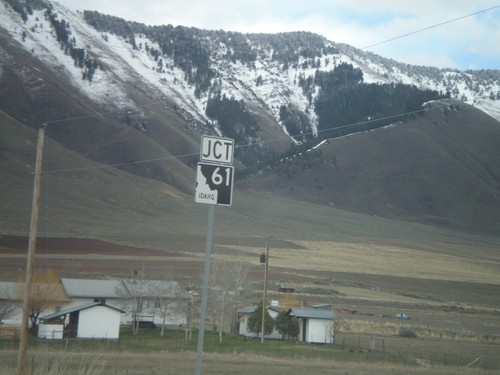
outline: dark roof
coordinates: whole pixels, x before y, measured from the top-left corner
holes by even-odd
[[[303,318],[324,319],[334,319],[335,315],[333,311],[329,310],[301,308],[292,308],[287,311],[287,315],[299,318]]]
[[[102,302],[90,302],[85,304],[84,304],[67,308],[39,318],[41,320],[48,320],[62,316],[76,311],[79,311],[83,310],[97,306],[102,306],[124,313],[124,311],[112,306],[106,304]]]
[[[251,305],[237,310],[237,313],[244,314],[251,314],[255,312],[257,310],[258,306],[254,305]],[[273,310],[277,312],[279,312],[283,310],[276,306],[267,306],[266,310]]]

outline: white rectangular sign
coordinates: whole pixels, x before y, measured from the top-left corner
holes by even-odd
[[[208,136],[202,136],[201,148],[200,155],[200,161],[205,162],[213,162],[217,163],[230,165],[233,163],[234,147],[234,140],[229,138],[214,137]]]

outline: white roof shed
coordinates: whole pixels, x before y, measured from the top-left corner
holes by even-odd
[[[52,338],[61,338],[69,336],[71,338],[88,338],[115,339],[119,338],[119,333],[121,314],[125,312],[102,302],[93,302],[68,308],[39,318],[40,322],[39,329],[39,337],[49,337],[46,332],[53,332]]]
[[[334,336],[334,326],[333,322],[335,315],[333,311],[313,308],[292,308],[287,311],[287,315],[299,319],[299,340],[304,342],[324,344],[325,343],[329,344],[333,342]]]

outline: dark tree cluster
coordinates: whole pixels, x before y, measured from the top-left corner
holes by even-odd
[[[289,178],[301,171],[314,168],[324,163],[324,157],[321,150],[310,150],[311,144],[307,143],[303,143],[305,144],[292,146],[287,152],[273,159],[269,164],[269,168],[275,171],[279,176],[283,175]]]
[[[311,128],[309,120],[305,114],[289,106],[280,106],[280,120],[286,128],[289,135],[300,142],[304,142],[313,137],[310,131]]]
[[[198,33],[197,29],[178,26],[174,28],[170,26],[160,26],[156,37],[163,54],[173,59],[175,65],[182,69],[185,73],[185,80],[190,84],[195,86],[195,94],[197,98],[201,97],[202,93],[207,92],[210,87],[211,79],[215,77],[215,72],[210,66],[210,57],[209,52],[204,46],[201,41],[202,37]]]
[[[24,22],[26,22],[29,14],[30,16],[33,12],[33,9],[38,9],[45,5],[43,0],[27,0],[23,1],[17,0],[4,0],[13,10],[19,14]]]
[[[124,37],[132,45],[133,49],[138,49],[135,39],[135,35],[134,26],[141,25],[141,24],[130,22],[118,17],[106,15],[102,15],[96,11],[84,11],[84,17],[86,21],[98,31],[109,32],[113,34],[118,35]]]
[[[352,65],[343,63],[330,72],[317,72],[314,83],[321,88],[315,103],[315,109],[319,119],[318,129],[322,138],[334,137],[356,132],[382,127],[394,122],[394,116],[399,115],[399,120],[404,119],[407,112],[409,117],[416,111],[420,110],[423,103],[427,101],[443,98],[438,92],[431,90],[421,90],[413,85],[397,84],[364,84],[361,70],[353,68]]]
[[[279,312],[275,319],[272,318],[267,309],[263,312],[265,316],[264,321],[264,335],[270,335],[273,331],[275,329],[281,334],[282,338],[287,338],[290,340],[296,340],[300,331],[299,323],[297,318],[287,316],[285,310]],[[249,316],[247,328],[250,332],[255,333],[259,336],[262,334],[262,301],[260,301],[255,311]]]
[[[209,118],[217,121],[221,132],[225,137],[234,139],[237,146],[235,150],[236,157],[246,165],[252,167],[257,165],[262,162],[265,155],[260,145],[248,145],[249,140],[256,138],[260,129],[255,119],[245,108],[244,102],[218,94],[210,98],[207,104],[206,113]]]
[[[227,58],[233,62],[239,61],[245,64],[252,66],[255,62],[257,58],[257,52],[253,49],[249,43],[248,38],[244,34],[235,32],[230,32],[220,31],[216,33],[217,40],[218,39],[228,47]]]
[[[221,96],[220,95],[210,98],[207,104],[206,113],[208,117],[218,122],[221,132],[226,136],[235,140],[235,142],[243,142],[250,138],[254,138],[257,134],[259,128],[256,121],[246,109],[243,100],[239,101],[233,98],[227,98],[225,95]]]
[[[144,35],[153,41],[158,43],[160,50],[154,48],[149,46],[144,46],[157,62],[162,56],[169,57],[173,60],[175,66],[179,67],[185,74],[185,80],[195,87],[195,95],[200,98],[203,93],[207,92],[210,87],[211,79],[215,77],[215,72],[210,66],[210,57],[209,48],[203,42],[204,36],[202,30],[187,27],[167,25],[163,26],[148,26],[135,22],[130,22],[114,16],[103,15],[95,11],[84,11],[84,19],[97,30],[103,32],[109,32],[122,37],[129,41],[135,50],[143,47],[137,45],[135,39],[135,35]]]
[[[248,37],[250,41],[260,46],[263,50],[273,51],[272,59],[282,64],[284,70],[292,66],[297,68],[300,58],[304,58],[316,64],[317,58],[327,54],[337,53],[336,47],[329,42],[323,37],[314,33],[300,31],[302,32],[292,32],[273,34],[249,34]]]
[[[325,54],[336,53],[337,49],[334,45],[319,35],[307,32],[297,32],[273,34],[246,34],[216,30],[205,30],[189,27],[168,25],[156,26],[149,26],[135,22],[131,22],[112,16],[103,15],[95,11],[85,11],[84,16],[87,22],[99,31],[113,33],[126,39],[136,48],[134,35],[144,35],[159,45],[160,51],[150,49],[150,53],[154,56],[156,61],[163,55],[171,58],[176,66],[184,71],[186,81],[195,86],[195,94],[198,98],[210,90],[212,79],[216,78],[216,73],[211,67],[211,52],[218,49],[221,44],[226,46],[226,53],[224,57],[233,62],[239,61],[251,67],[255,64],[259,54],[272,51],[272,59],[282,64],[282,68],[286,69],[290,66],[297,67],[301,58],[307,59],[301,63],[317,67],[320,62],[319,58]]]
[[[70,24],[63,19],[59,20],[56,13],[55,14],[49,6],[46,10],[45,15],[50,22],[56,33],[56,39],[60,44],[62,49],[64,49],[65,53],[71,56],[76,66],[82,69],[82,79],[87,80],[91,83],[95,72],[100,66],[98,61],[90,56],[83,48],[77,48],[75,37],[71,38]]]

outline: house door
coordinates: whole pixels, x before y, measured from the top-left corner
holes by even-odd
[[[78,331],[79,311],[75,311],[75,312],[70,313],[68,326],[67,324],[65,331],[69,338],[76,338],[77,336]]]
[[[304,319],[302,321],[302,340],[303,342],[307,342],[307,331],[306,333],[307,325],[307,321],[308,320]]]

